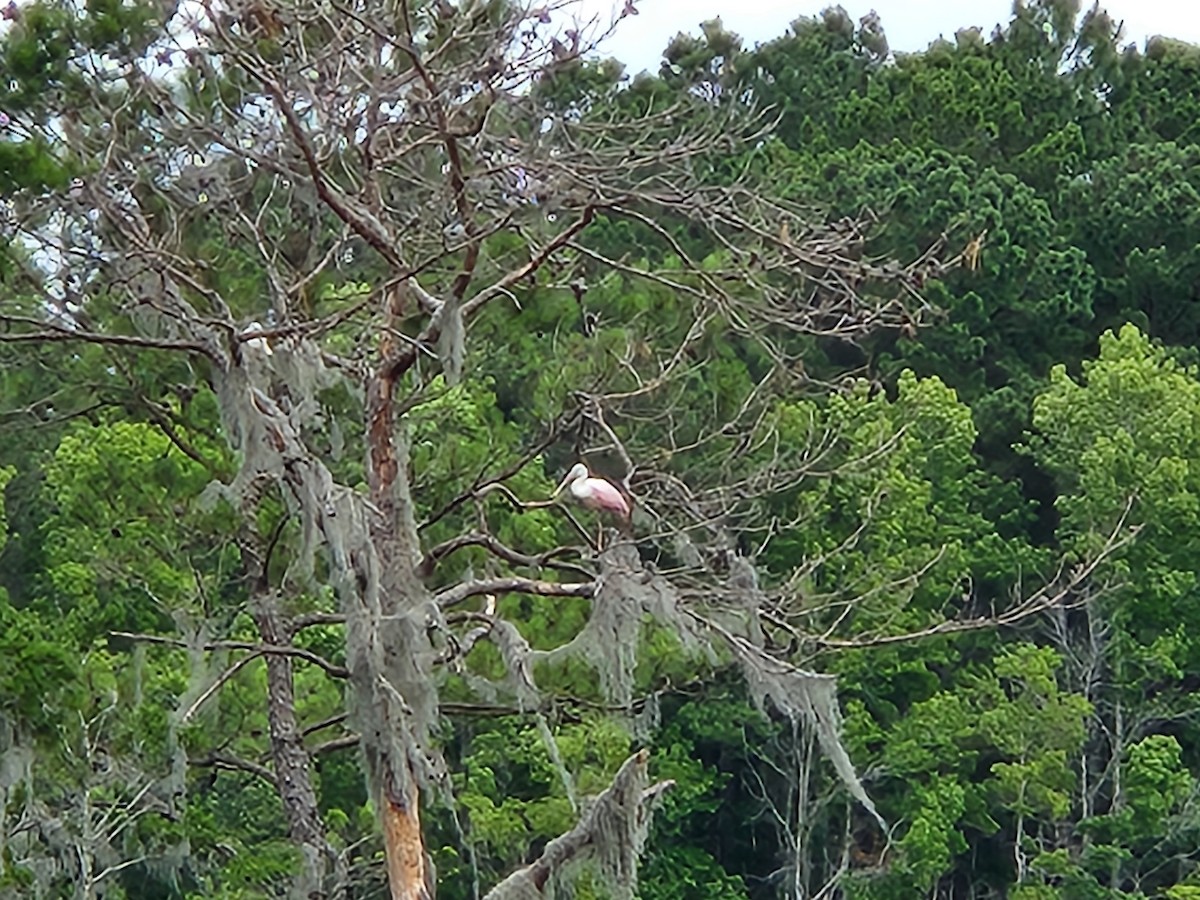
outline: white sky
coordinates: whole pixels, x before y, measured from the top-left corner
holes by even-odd
[[[627,17],[601,50],[625,63],[630,75],[645,69],[657,72],[662,50],[678,31],[699,34],[699,22],[720,16],[725,26],[742,36],[746,48],[784,34],[791,22],[803,15],[814,16],[838,0],[635,0],[639,15]],[[906,52],[922,50],[940,34],[951,40],[958,28],[980,26],[987,38],[996,24],[1009,22],[1013,0],[840,0],[841,4],[855,21],[873,9],[878,12],[891,49]],[[1135,42],[1142,46],[1147,37],[1158,34],[1200,44],[1200,3],[1195,0],[1109,0],[1101,4],[1117,22],[1124,20],[1124,43]],[[623,5],[622,0],[583,0],[584,8],[605,17]],[[1089,9],[1093,0],[1083,0],[1082,9]]]

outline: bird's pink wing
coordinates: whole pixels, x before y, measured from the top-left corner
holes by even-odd
[[[612,512],[628,518],[629,512],[629,507],[625,498],[615,486],[603,479],[594,478],[589,480],[590,495],[595,508]]]

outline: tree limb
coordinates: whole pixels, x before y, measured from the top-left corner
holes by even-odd
[[[445,558],[461,549],[479,545],[495,556],[513,564],[533,568],[552,568],[571,571],[587,577],[592,577],[592,573],[577,565],[554,561],[556,557],[573,551],[570,547],[560,547],[535,555],[531,555],[519,552],[505,545],[492,535],[481,532],[473,532],[453,538],[437,545],[428,551],[420,567],[422,574],[428,576],[433,572],[437,564]]]
[[[33,332],[7,333],[0,333],[0,343],[38,343],[68,341],[77,341],[98,344],[128,346],[175,351],[188,351],[200,353],[211,358],[211,353],[204,343],[192,341],[147,338],[131,335],[103,333],[69,329],[53,329]],[[9,317],[0,317],[0,322],[8,321]]]
[[[472,596],[513,592],[545,596],[580,597],[591,597],[597,588],[595,582],[566,583],[552,582],[515,576],[508,576],[464,582],[447,589],[435,595],[435,599],[443,608],[452,606],[465,600]]]
[[[227,754],[213,753],[204,758],[187,760],[191,766],[222,769],[230,771],[243,771],[254,775],[268,782],[273,786],[277,786],[275,775],[270,769],[262,765]]]
[[[279,655],[292,656],[309,662],[321,668],[334,678],[344,679],[349,677],[349,671],[344,667],[334,664],[313,652],[302,648],[237,641],[213,641],[202,644],[202,649],[209,651],[226,650],[243,650],[262,655]],[[186,641],[155,635],[117,631],[109,632],[109,636],[188,649],[192,646]]]

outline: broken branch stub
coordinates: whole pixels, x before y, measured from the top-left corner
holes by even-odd
[[[647,787],[649,751],[641,750],[625,761],[609,786],[588,805],[574,828],[549,842],[537,860],[509,876],[487,894],[485,900],[543,900],[555,896],[556,888],[588,866],[592,866],[614,900],[631,900],[635,895],[639,856],[645,844],[655,802],[674,783],[666,781]]]

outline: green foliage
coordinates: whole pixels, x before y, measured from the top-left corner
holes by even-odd
[[[832,215],[855,215],[863,206],[887,212],[887,223],[874,243],[877,251],[912,260],[948,233],[952,253],[986,232],[977,270],[958,265],[925,292],[946,313],[915,341],[898,335],[882,335],[869,350],[872,365],[889,381],[909,366],[922,375],[936,375],[972,405],[990,460],[1003,457],[1007,444],[1018,437],[1027,420],[1027,405],[1036,386],[1065,351],[1073,357],[1082,351],[1092,313],[1095,276],[1084,252],[1068,243],[1052,208],[1038,192],[1014,175],[981,164],[974,158],[896,141],[858,144],[818,154],[776,148],[762,163],[801,200],[830,205]]]
[[[1090,706],[1084,698],[1059,687],[1061,659],[1053,649],[1024,643],[1001,647],[990,660],[961,672],[936,693],[915,703],[894,721],[873,725],[874,738],[865,745],[887,770],[891,784],[874,792],[885,813],[899,817],[908,826],[896,846],[896,857],[886,875],[863,875],[852,880],[852,895],[865,898],[897,897],[926,892],[957,865],[974,840],[1007,832],[1017,820],[1023,829],[1038,821],[1051,825],[1068,818],[1075,781],[1069,763],[1082,748]],[[863,731],[863,706],[848,706],[850,734]]]
[[[510,717],[478,728],[462,727],[454,749],[455,791],[460,807],[461,836],[448,821],[439,822],[438,837],[443,843],[436,856],[443,891],[450,897],[468,897],[472,874],[459,849],[466,840],[481,877],[492,884],[528,858],[529,850],[568,830],[577,818],[571,799],[598,793],[628,754],[630,737],[621,727],[602,717],[588,717],[575,724],[565,724],[553,729],[561,758],[562,770],[550,756],[542,730],[532,724]]]
[[[1084,723],[1091,706],[1084,697],[1060,691],[1055,674],[1062,661],[1053,649],[1021,645],[1001,650],[993,664],[998,682],[985,688],[987,695],[979,729],[1007,761],[993,763],[991,785],[1003,807],[1022,817],[1042,817],[1048,821],[1062,820],[1069,814],[1074,777],[1067,761],[1080,749],[1085,736]]]
[[[821,475],[780,496],[779,512],[807,524],[785,532],[770,545],[766,561],[784,573],[800,560],[829,555],[829,562],[813,573],[808,589],[819,597],[827,591],[867,598],[857,605],[850,627],[857,632],[875,629],[885,620],[894,629],[923,627],[940,618],[947,597],[974,576],[990,586],[1009,581],[1022,566],[1037,565],[1037,556],[1020,539],[1004,539],[986,515],[1005,489],[981,470],[973,454],[976,432],[969,409],[937,378],[921,379],[907,371],[900,377],[894,401],[859,381],[848,391],[831,397],[826,409],[814,404],[787,405],[780,410],[781,437],[803,447],[820,434],[837,436],[823,454]],[[920,579],[907,578],[915,570],[924,573]]]
[[[54,510],[43,525],[50,603],[66,617],[67,628],[84,640],[107,629],[140,631],[154,626],[169,610],[196,604],[206,587],[196,579],[202,571],[220,581],[231,565],[230,546],[211,543],[221,524],[218,516],[196,513],[191,510],[210,477],[206,469],[180,451],[161,430],[146,424],[116,422],[109,426],[78,428],[65,436],[44,469],[44,489]]]
[[[1200,149],[1194,144],[1156,142],[1126,146],[1121,153],[1098,161],[1085,176],[1064,182],[1063,204],[1075,244],[1085,249],[1097,273],[1097,308],[1101,327],[1117,329],[1126,321],[1134,321],[1154,335],[1175,343],[1195,344],[1200,336],[1200,322],[1195,313],[1194,287],[1200,267],[1200,254],[1195,241],[1200,193]]]
[[[69,646],[64,646],[54,628],[47,622],[34,614],[14,609],[0,598],[0,712],[13,716],[38,732],[51,728],[65,717],[78,701],[79,691],[77,680],[79,673],[78,657]]]
[[[764,777],[770,779],[769,747],[781,730],[765,720],[719,680],[705,697],[693,700],[664,699],[663,724],[657,734],[652,775],[676,782],[657,812],[640,882],[640,896],[645,900],[664,900],[676,896],[699,899],[710,896],[731,900],[749,897],[747,884],[765,879],[780,862],[762,851],[775,840],[767,822],[755,821]]]
[[[1194,780],[1182,763],[1182,750],[1176,738],[1164,735],[1150,735],[1129,748],[1125,787],[1127,791],[1126,800],[1130,821],[1137,834],[1146,834],[1170,816],[1181,810],[1191,794]]]
[[[1195,464],[1200,448],[1200,384],[1194,371],[1176,362],[1166,350],[1156,346],[1132,324],[1102,336],[1099,359],[1085,364],[1078,382],[1061,366],[1053,370],[1048,388],[1034,403],[1034,422],[1039,434],[1030,442],[1034,454],[1058,480],[1062,531],[1080,551],[1099,546],[1123,514],[1142,529],[1138,541],[1115,557],[1112,566],[1130,582],[1111,612],[1137,650],[1124,660],[1141,674],[1128,673],[1130,687],[1140,678],[1177,674],[1194,666],[1198,657],[1192,640],[1197,582],[1192,561],[1200,540],[1200,472]]]
[[[4,495],[5,490],[13,478],[17,473],[15,468],[10,466],[6,467],[0,467],[0,549],[3,549],[8,537],[8,526],[6,509]]]

